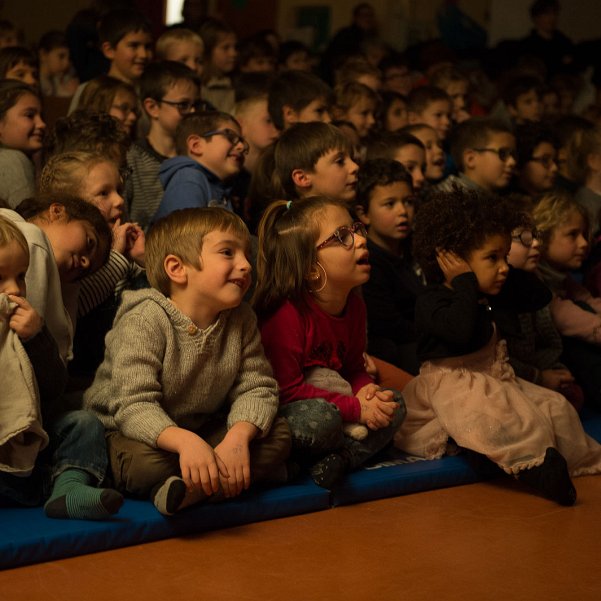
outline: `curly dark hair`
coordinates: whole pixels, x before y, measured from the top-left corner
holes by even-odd
[[[511,210],[505,199],[478,191],[455,187],[449,192],[440,192],[432,194],[425,203],[421,205],[414,222],[413,243],[413,255],[422,268],[429,283],[445,281],[442,272],[438,265],[436,255],[438,250],[451,251],[466,260],[471,252],[481,247],[487,238],[494,235],[510,236],[512,231],[520,225],[521,217]]]

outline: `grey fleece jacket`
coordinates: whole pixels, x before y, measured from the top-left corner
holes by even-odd
[[[215,323],[204,330],[198,328],[163,295],[154,289],[125,292],[112,329],[107,335],[105,359],[97,371],[94,382],[84,395],[85,407],[94,412],[108,430],[118,430],[125,436],[156,447],[158,437],[166,427],[177,426],[196,432],[212,414],[221,411],[227,414],[228,428],[240,421],[250,422],[266,434],[278,410],[278,392],[271,368],[264,354],[254,312],[245,302],[235,309],[223,311]]]

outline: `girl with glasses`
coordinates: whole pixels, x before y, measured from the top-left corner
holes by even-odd
[[[400,394],[381,389],[366,372],[363,355],[366,344],[366,313],[364,303],[355,290],[368,280],[370,271],[365,230],[362,223],[354,223],[344,203],[321,197],[312,197],[293,202],[277,201],[268,207],[259,226],[259,241],[257,286],[253,301],[259,318],[263,343],[280,389],[280,414],[288,419],[291,428],[294,452],[300,463],[309,464],[312,477],[318,485],[329,489],[347,472],[358,467],[390,442],[404,415],[404,405]],[[367,435],[361,441],[344,435],[343,425],[356,421],[368,427],[358,436]]]
[[[108,75],[102,75],[88,82],[80,98],[77,108],[87,110],[91,112],[104,112],[115,118],[129,135],[133,135],[135,125],[140,114],[137,95],[135,89],[129,84]]]

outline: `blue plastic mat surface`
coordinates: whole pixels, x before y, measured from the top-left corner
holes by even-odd
[[[225,502],[194,507],[169,518],[160,515],[149,501],[127,500],[115,519],[104,521],[52,520],[45,517],[42,508],[0,508],[0,569],[47,561],[168,538],[327,509],[332,506],[349,504],[475,482],[494,475],[496,471],[485,464],[474,465],[465,454],[433,461],[421,460],[398,453],[389,459],[350,474],[333,493],[318,487],[307,478],[285,486],[254,492],[241,498]],[[585,415],[584,426],[590,435],[601,442],[601,415]]]

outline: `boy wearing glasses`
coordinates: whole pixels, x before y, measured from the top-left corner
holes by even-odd
[[[147,228],[162,199],[164,190],[159,178],[159,170],[164,161],[177,155],[175,137],[177,127],[185,115],[195,112],[199,106],[199,86],[195,75],[186,65],[172,61],[159,61],[148,66],[140,80],[140,97],[149,125],[148,134],[132,145],[127,154],[127,162],[131,170],[131,176],[127,179],[125,195],[131,219],[139,224],[143,229]]]
[[[185,208],[214,206],[233,211],[225,181],[240,173],[249,146],[242,136],[238,122],[229,114],[216,111],[203,113],[192,113],[184,116],[176,129],[176,150],[179,155],[166,161],[161,165],[159,177],[164,189],[164,195],[153,220],[156,221],[174,211]]]
[[[493,193],[502,192],[510,183],[516,164],[516,144],[515,137],[508,126],[502,122],[491,118],[474,117],[457,125],[454,129],[450,144],[452,157],[460,173],[459,176],[450,176],[436,187],[439,191],[447,192],[456,186]]]
[[[145,244],[147,274],[152,288],[125,293],[111,332],[107,335],[105,358],[83,400],[87,408],[95,413],[106,427],[109,458],[116,488],[127,495],[151,499],[158,511],[166,516],[209,497],[213,500],[238,496],[256,481],[284,482],[287,476],[285,463],[290,449],[290,433],[285,419],[275,417],[278,409],[278,389],[262,347],[255,314],[242,300],[251,283],[250,236],[245,224],[234,213],[216,208],[178,210],[154,225]]]

